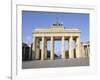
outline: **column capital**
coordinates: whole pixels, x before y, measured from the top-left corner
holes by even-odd
[[[62,38],[65,38],[65,36],[62,36]]]
[[[54,38],[54,36],[51,36],[51,38]]]

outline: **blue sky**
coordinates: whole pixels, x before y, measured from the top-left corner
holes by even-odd
[[[81,37],[80,37],[83,42],[89,41],[89,14],[77,13],[69,13],[53,12],[42,12],[36,11],[38,12],[34,11],[22,11],[22,31],[23,37],[22,35],[23,41],[24,42],[28,43],[32,42],[32,30],[36,28],[43,27],[43,28],[50,27],[50,25],[51,25],[57,21],[56,17],[57,19],[58,17],[58,21],[62,23],[63,23],[64,27],[67,28],[80,28],[81,33]],[[59,46],[61,46],[61,42],[60,41],[56,41],[58,42],[55,42],[55,48],[57,48],[56,52],[59,52],[60,48],[59,50]],[[49,42],[48,43],[49,45]]]

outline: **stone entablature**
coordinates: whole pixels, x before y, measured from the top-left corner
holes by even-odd
[[[38,33],[48,32],[46,33],[51,32],[56,32],[54,33],[59,32],[65,33],[63,32],[74,33],[80,33],[80,29],[76,29],[70,28],[69,29],[63,28],[50,28],[46,29],[40,28],[42,29],[34,29],[33,34]]]
[[[75,37],[80,36],[80,29],[74,29],[70,28],[72,29],[60,28],[51,28],[53,27],[46,29],[34,29],[33,34],[33,36],[39,36],[37,37],[46,36],[57,36],[55,35],[62,36],[77,36]]]

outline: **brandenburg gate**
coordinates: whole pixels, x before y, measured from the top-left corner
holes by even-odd
[[[34,53],[33,58],[35,59],[39,59],[39,55],[40,56],[42,57],[40,59],[42,60],[47,59],[47,41],[50,40],[51,42],[50,58],[52,61],[54,58],[54,41],[57,40],[61,40],[61,57],[62,59],[66,59],[65,52],[65,45],[66,45],[65,42],[65,40],[68,40],[68,45],[68,50],[69,58],[74,58],[74,54],[73,45],[72,43],[74,39],[75,43],[75,48],[76,58],[80,58],[81,57],[80,46],[80,29],[68,28],[66,28],[62,25],[64,24],[57,23],[56,24],[52,24],[49,28],[42,29],[44,28],[38,29],[34,29],[33,32],[33,51],[34,51],[33,55]],[[40,52],[40,40],[42,42],[41,55]]]

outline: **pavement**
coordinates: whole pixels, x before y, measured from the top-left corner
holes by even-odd
[[[22,69],[28,69],[41,68],[50,68],[63,67],[69,67],[82,66],[89,66],[89,58],[75,58],[73,59],[62,59],[48,60],[38,60],[26,61],[22,61]]]

